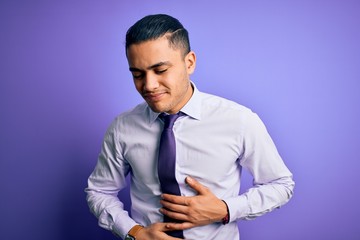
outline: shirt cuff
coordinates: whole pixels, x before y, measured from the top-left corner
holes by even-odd
[[[128,222],[127,223],[122,225],[116,224],[114,224],[112,230],[115,235],[119,236],[123,239],[124,239],[126,235],[130,230],[130,229],[136,225],[139,225],[134,221],[133,220]]]
[[[248,203],[248,201],[246,195],[242,195],[232,198],[225,199],[223,200],[227,203],[229,210],[229,216],[230,214],[229,222],[231,222],[235,221],[239,219],[247,219],[248,214],[249,216],[250,209]]]
[[[119,218],[114,219],[112,215],[107,212],[107,210],[104,210],[102,214],[100,215],[98,220],[99,226],[100,226],[111,231],[115,235],[120,237],[124,239],[125,236],[131,228],[137,224],[133,219],[128,216],[122,216]],[[115,219],[122,219],[121,223]]]

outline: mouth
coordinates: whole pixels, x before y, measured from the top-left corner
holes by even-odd
[[[143,94],[143,98],[148,102],[155,102],[159,101],[165,96],[165,92],[147,92]]]

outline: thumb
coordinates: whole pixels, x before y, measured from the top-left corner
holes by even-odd
[[[208,188],[198,182],[198,181],[193,178],[188,176],[187,178],[186,176],[186,183],[192,188],[200,194],[205,194],[208,190]]]

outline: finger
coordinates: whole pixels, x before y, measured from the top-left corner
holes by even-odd
[[[186,176],[186,183],[192,188],[197,191],[200,195],[205,194],[208,192],[208,188],[201,184],[196,180],[193,178],[188,176],[187,178]]]
[[[185,205],[186,207],[187,203],[187,197],[175,195],[166,194],[162,194],[162,196],[161,196],[163,201],[169,202],[179,205]]]
[[[165,233],[167,232],[176,230],[176,228],[175,229],[173,225],[172,227],[172,223],[164,223],[159,222],[152,224],[150,227],[157,232],[158,232],[159,235],[155,235],[157,236],[164,240],[179,240],[181,239],[170,236],[167,234]],[[176,227],[178,228],[180,228],[180,226]],[[186,224],[185,226],[182,227],[186,227]],[[157,237],[156,239],[158,239]]]
[[[189,221],[188,215],[187,214],[175,212],[164,208],[161,208],[159,211],[164,215],[165,215],[173,219],[181,221]]]
[[[167,209],[175,212],[186,213],[186,212],[188,208],[187,206],[181,204],[177,204],[172,202],[169,202],[165,200],[160,200],[160,204],[161,203],[163,207]]]
[[[184,230],[192,228],[195,226],[193,223],[188,222],[184,222],[182,223],[168,223],[166,224],[166,228],[170,231],[180,230]]]
[[[166,232],[164,231],[169,231],[168,226],[167,228],[168,223],[158,222],[156,223],[155,223],[151,225],[153,229],[155,229],[157,231]]]

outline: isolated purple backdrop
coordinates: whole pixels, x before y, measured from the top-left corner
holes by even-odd
[[[25,239],[36,240],[115,239],[112,234],[98,227],[96,219],[88,211],[83,190],[88,176],[94,167],[104,132],[114,117],[141,101],[134,89],[124,54],[124,36],[128,27],[144,15],[155,13],[167,13],[179,18],[189,30],[193,49],[198,55],[198,68],[192,79],[201,90],[223,96],[250,107],[261,116],[286,163],[293,172],[297,184],[294,198],[283,208],[253,221],[239,221],[242,240],[276,239],[281,240],[319,239],[336,240],[341,239],[354,240],[360,238],[360,230],[358,221],[360,189],[358,185],[360,161],[358,152],[360,145],[360,6],[359,1],[340,0],[336,1],[314,0],[290,1],[190,1],[133,0],[129,1],[0,1],[0,106],[1,112],[0,195],[0,239]],[[246,173],[242,191],[251,184],[251,179]],[[129,205],[126,189],[119,197]]]

